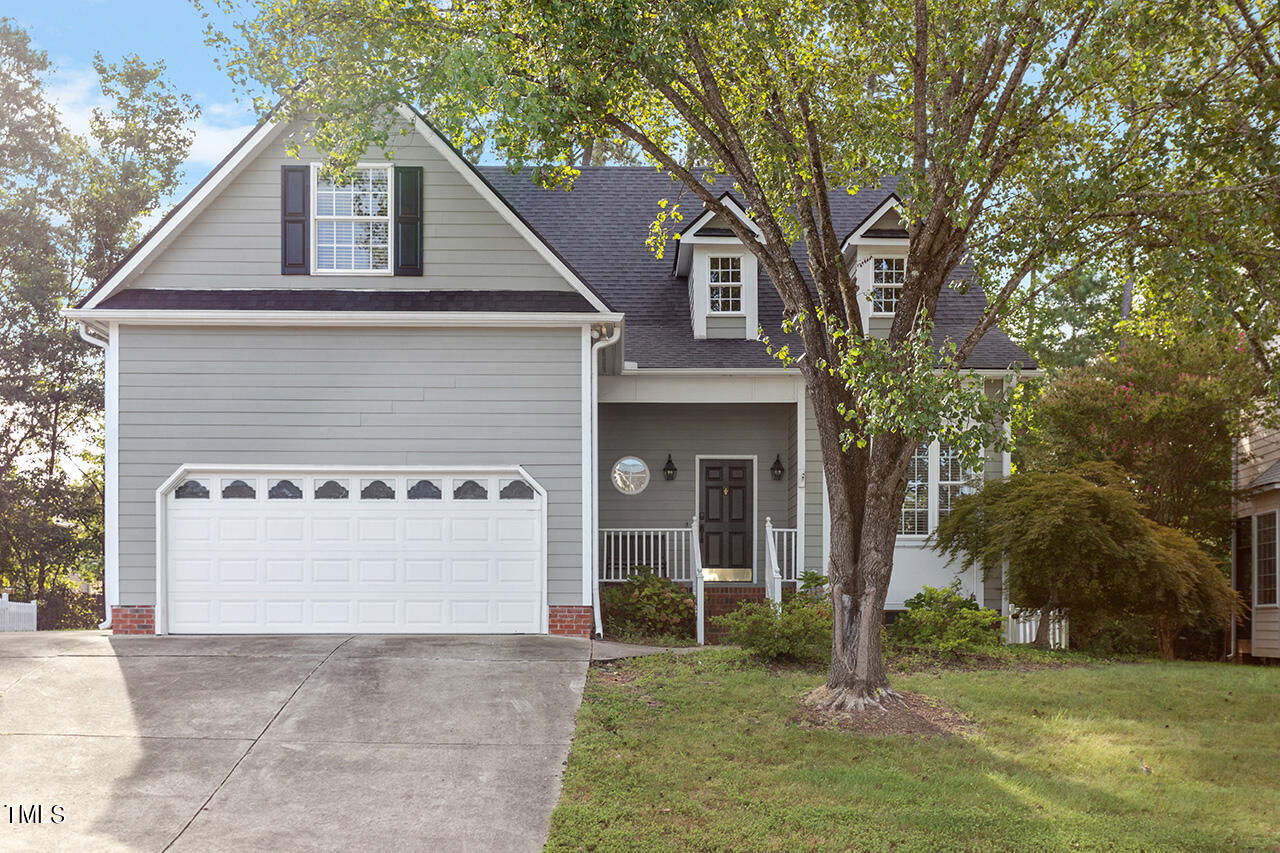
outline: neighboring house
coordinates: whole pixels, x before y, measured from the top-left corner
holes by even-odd
[[[1280,552],[1280,525],[1276,522],[1280,511],[1280,430],[1261,430],[1241,440],[1236,449],[1234,468],[1234,484],[1241,497],[1234,502],[1235,533],[1232,584],[1246,605],[1245,616],[1233,625],[1233,653],[1262,658],[1280,658],[1280,601],[1277,594],[1278,556]]]
[[[106,353],[106,589],[115,632],[544,632],[586,635],[598,626],[598,583],[623,580],[639,564],[690,584],[704,566],[708,613],[769,593],[826,563],[827,517],[818,439],[801,377],[765,352],[756,328],[778,337],[781,301],[750,255],[714,215],[689,216],[681,238],[656,259],[644,244],[660,200],[681,196],[679,184],[650,168],[586,168],[572,192],[539,190],[526,175],[471,166],[411,111],[404,109],[393,161],[372,150],[352,182],[336,185],[319,177],[317,154],[286,155],[287,128],[265,123],[248,136],[70,315]],[[933,443],[914,460],[888,606],[896,610],[924,584],[945,585],[955,575],[924,539],[970,480],[1007,473],[1008,456],[993,452],[974,477],[946,447]],[[831,197],[861,288],[875,297],[864,306],[870,328],[886,329],[902,277],[906,238],[889,188]],[[993,394],[1002,388],[1010,364],[1032,362],[999,331],[990,331],[969,361]],[[987,305],[976,289],[943,293],[936,322],[940,333],[967,331]],[[1000,589],[967,572],[961,586],[984,603],[999,607]]]

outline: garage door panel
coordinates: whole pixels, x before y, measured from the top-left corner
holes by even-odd
[[[358,578],[361,583],[393,583],[397,581],[397,560],[391,559],[389,560],[359,560]]]
[[[273,543],[286,543],[303,544],[307,539],[306,520],[303,516],[285,517],[274,517],[268,516],[265,523],[266,541]]]
[[[406,570],[405,575],[406,582],[410,584],[438,584],[442,582],[444,577],[444,561],[440,559],[409,559],[405,561]]]
[[[265,563],[265,579],[268,584],[301,584],[305,577],[305,560],[299,559],[267,559]]]
[[[313,578],[316,583],[336,583],[349,584],[353,582],[352,561],[339,559],[325,559],[323,560],[313,560]]]
[[[288,472],[261,474],[232,471],[199,477],[205,482],[241,481],[256,498],[225,499],[216,488],[201,496],[198,489],[165,497],[167,630],[192,633],[349,632],[536,632],[543,630],[545,507],[540,490],[533,500],[508,498],[531,490],[504,489],[514,479],[509,475],[345,473],[340,475]],[[347,498],[315,498],[317,489],[332,480],[347,484]],[[363,498],[360,484],[382,479],[385,488],[368,490],[368,495],[394,493],[395,498]],[[419,489],[409,498],[414,485],[427,478],[449,486],[441,492]],[[453,499],[454,489],[461,483],[475,483],[459,494],[487,494],[484,499]],[[290,490],[278,486],[288,478]]]
[[[232,543],[240,542],[247,543],[259,542],[259,519],[255,517],[226,517],[217,520],[215,544],[223,542]]]

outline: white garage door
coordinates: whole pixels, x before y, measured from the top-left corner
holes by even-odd
[[[545,491],[520,469],[369,471],[326,469],[187,469],[174,475],[159,494],[161,532],[161,629],[174,633],[535,633],[545,631]]]

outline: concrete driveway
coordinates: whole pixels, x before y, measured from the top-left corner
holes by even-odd
[[[558,794],[590,655],[589,641],[536,636],[496,637],[311,636],[307,637],[115,637],[94,633],[0,634],[0,850],[284,851],[323,850],[540,850]]]

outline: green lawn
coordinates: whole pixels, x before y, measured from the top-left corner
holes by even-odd
[[[973,719],[977,727],[967,735],[931,738],[873,737],[799,725],[798,697],[823,679],[820,672],[770,671],[733,649],[712,649],[683,656],[663,655],[591,671],[548,850],[1034,850],[1280,850],[1280,669],[1184,663],[1119,663],[1028,671],[949,671],[895,676],[895,687],[939,698]]]

